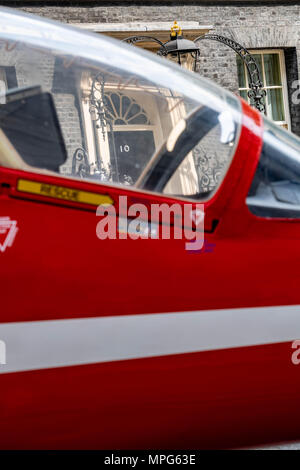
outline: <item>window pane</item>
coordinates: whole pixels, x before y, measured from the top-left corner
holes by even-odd
[[[262,58],[261,54],[252,54],[253,57],[258,67],[259,71],[260,79],[263,84],[263,80],[262,63]],[[248,75],[249,84],[250,82],[249,76]],[[250,66],[251,70],[253,70],[253,66],[252,69],[250,64]]]
[[[283,94],[282,89],[268,89],[267,92],[267,113],[268,117],[269,117],[275,121],[284,121],[285,119],[284,109],[283,98]]]
[[[241,97],[246,101],[248,102],[248,99],[247,92],[248,94],[247,90],[240,90],[239,92]]]
[[[247,87],[245,74],[245,70],[243,62],[239,55],[236,56],[237,62],[238,80],[239,84],[239,88],[245,88]]]
[[[281,79],[280,66],[279,58],[279,54],[273,54],[275,53],[271,54],[264,54],[264,64],[265,70],[266,86],[282,85]]]
[[[239,88],[245,88],[247,87],[245,75],[245,69],[244,64],[241,58],[237,55],[237,64],[238,74]],[[253,57],[258,67],[261,81],[263,82],[262,66],[261,55],[259,54],[253,54]],[[250,62],[249,66],[252,71],[254,69],[253,64],[252,66]],[[248,81],[250,85],[250,81],[249,72],[248,74]]]
[[[264,114],[266,115],[270,115],[268,114],[267,113],[266,97],[264,95],[262,98],[262,102],[265,106],[265,110]],[[256,107],[254,98],[253,97],[249,99],[249,102],[250,106],[255,108]]]

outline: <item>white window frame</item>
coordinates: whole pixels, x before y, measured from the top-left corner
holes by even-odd
[[[266,82],[265,73],[264,61],[262,59],[262,71],[263,75],[261,78],[265,90],[270,89],[282,89],[283,93],[283,101],[285,117],[285,121],[272,121],[279,125],[285,127],[289,130],[291,129],[291,124],[289,106],[288,93],[287,84],[286,69],[284,53],[284,49],[257,49],[248,51],[253,55],[261,55],[273,53],[279,55],[279,61],[281,80],[282,85],[265,86]],[[245,63],[243,63],[245,76],[246,80],[246,87],[240,88],[239,86],[239,91],[248,91],[250,90],[249,86],[247,69]],[[248,98],[248,102],[250,101]]]
[[[8,87],[7,86],[7,80],[5,70],[6,69],[0,68],[0,79],[1,83],[0,90],[0,94],[7,91]],[[2,85],[3,83],[4,85],[4,86]]]

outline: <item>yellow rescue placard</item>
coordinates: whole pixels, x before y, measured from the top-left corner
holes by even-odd
[[[17,186],[18,191],[20,191],[31,194],[39,195],[62,200],[93,205],[95,206],[102,205],[110,205],[114,203],[113,199],[109,195],[105,195],[91,192],[84,191],[67,187],[27,180],[23,179],[19,179]]]

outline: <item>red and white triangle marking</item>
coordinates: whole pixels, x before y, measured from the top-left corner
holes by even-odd
[[[0,252],[4,252],[5,251],[7,247],[11,247],[14,241],[16,235],[18,231],[17,225],[17,221],[12,220],[8,217],[0,217]]]

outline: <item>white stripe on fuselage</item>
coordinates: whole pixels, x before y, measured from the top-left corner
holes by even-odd
[[[6,348],[6,365],[0,365],[0,373],[13,372],[125,360],[231,348],[291,341],[300,338],[300,306],[290,306],[228,309],[172,313],[117,316],[28,322],[0,323],[0,340],[4,341]]]

